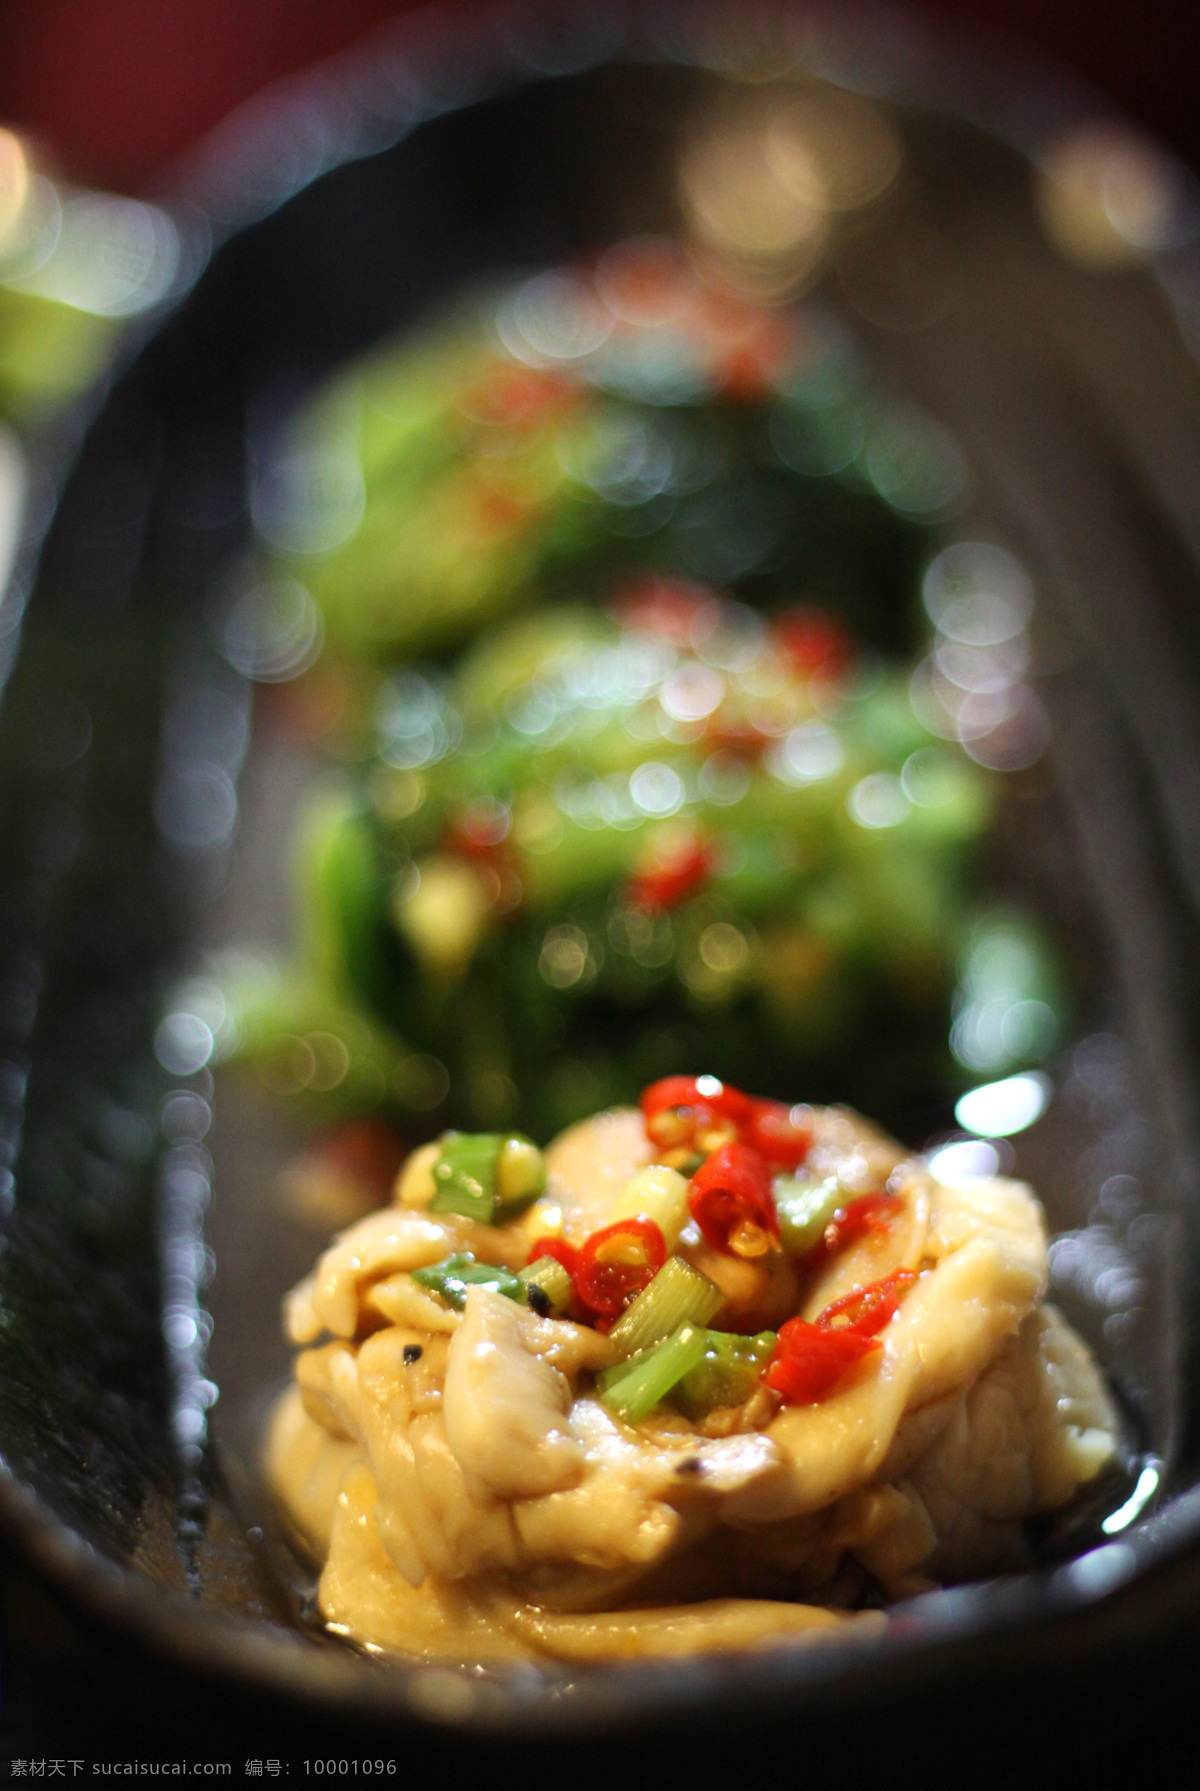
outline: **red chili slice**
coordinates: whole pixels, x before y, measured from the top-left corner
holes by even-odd
[[[869,1232],[884,1232],[903,1206],[902,1197],[884,1192],[874,1192],[860,1196],[838,1210],[826,1228],[821,1241],[806,1259],[815,1264],[839,1252]]]
[[[770,1164],[754,1147],[736,1142],[721,1146],[710,1154],[690,1181],[689,1208],[707,1242],[724,1253],[753,1257],[765,1254],[779,1234],[779,1222],[773,1196]]]
[[[746,1139],[773,1165],[787,1170],[796,1169],[806,1158],[813,1139],[813,1121],[811,1111],[805,1106],[788,1106],[779,1102],[760,1100],[755,1103],[755,1110]]]
[[[699,1097],[697,1090],[697,1078],[681,1075],[674,1075],[662,1079],[646,1087],[641,1094],[640,1103],[643,1114],[648,1118],[663,1111],[690,1104]]]
[[[755,1105],[751,1098],[711,1076],[694,1077],[674,1076],[663,1079],[644,1090],[641,1099],[647,1134],[653,1142],[665,1148],[692,1147],[702,1150],[713,1149],[719,1144],[737,1140],[743,1127],[752,1121]]]
[[[854,1290],[826,1307],[815,1321],[818,1329],[841,1331],[851,1329],[859,1336],[867,1338],[875,1336],[895,1315],[904,1293],[917,1279],[916,1271],[898,1267],[887,1276]]]
[[[814,1323],[797,1318],[787,1321],[780,1327],[775,1348],[764,1375],[765,1382],[789,1402],[797,1404],[815,1404],[835,1388],[852,1367],[882,1346],[876,1334],[894,1317],[904,1292],[918,1279],[914,1271],[900,1268],[872,1283],[856,1289],[824,1308]]]
[[[878,1339],[862,1336],[852,1328],[828,1329],[796,1317],[780,1326],[775,1349],[763,1377],[767,1385],[791,1403],[801,1405],[817,1403],[833,1390],[852,1368],[867,1355],[883,1348]]]
[[[609,1319],[617,1317],[633,1297],[650,1282],[666,1260],[667,1252],[663,1233],[655,1222],[640,1215],[618,1221],[591,1234],[581,1248],[573,1278],[578,1296],[592,1312]]]
[[[812,1112],[803,1105],[789,1107],[782,1102],[749,1096],[712,1076],[695,1077],[676,1076],[663,1079],[642,1091],[641,1104],[648,1137],[663,1149],[694,1148],[706,1152],[726,1143],[741,1142],[752,1147],[773,1166],[791,1171],[804,1161],[812,1144],[813,1128]]]
[[[531,1249],[528,1259],[529,1265],[544,1257],[553,1258],[565,1268],[574,1280],[579,1264],[580,1250],[562,1237],[544,1236],[537,1239]]]

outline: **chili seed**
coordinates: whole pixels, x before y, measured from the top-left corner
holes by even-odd
[[[553,1310],[552,1303],[546,1290],[534,1283],[529,1286],[527,1292],[527,1303],[537,1316],[544,1318],[550,1317]]]

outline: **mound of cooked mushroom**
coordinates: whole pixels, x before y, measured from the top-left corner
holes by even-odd
[[[269,1436],[269,1477],[295,1528],[324,1564],[318,1602],[329,1627],[369,1645],[440,1660],[600,1659],[752,1646],[874,1622],[888,1599],[1022,1564],[1028,1518],[1065,1507],[1115,1456],[1114,1408],[1087,1348],[1045,1299],[1046,1241],[1041,1208],[1026,1185],[998,1178],[949,1187],[853,1112],[757,1100],[708,1077],[673,1077],[646,1090],[640,1108],[604,1112],[569,1129],[543,1153],[522,1136],[449,1134],[408,1158],[390,1204],[339,1236],[287,1302],[287,1332],[302,1351]]]

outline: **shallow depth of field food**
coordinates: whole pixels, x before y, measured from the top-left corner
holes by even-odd
[[[584,1660],[762,1645],[879,1622],[882,1605],[933,1585],[1022,1566],[1031,1558],[1026,1520],[1059,1509],[1103,1474],[1119,1488],[1117,1414],[1086,1346],[1046,1301],[1046,1231],[1030,1189],[998,1177],[950,1186],[853,1113],[753,1099],[711,1077],[672,1077],[645,1090],[640,1109],[611,1110],[568,1129],[544,1154],[522,1136],[448,1134],[408,1159],[391,1204],[337,1238],[288,1301],[287,1330],[302,1352],[271,1429],[269,1477],[298,1534],[322,1564],[319,1609],[336,1631],[373,1646],[466,1663],[519,1656]]]

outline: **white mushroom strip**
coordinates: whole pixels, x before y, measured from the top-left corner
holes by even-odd
[[[441,1152],[441,1141],[434,1141],[419,1148],[407,1158],[396,1178],[392,1193],[392,1201],[396,1205],[422,1211],[428,1208],[436,1193],[436,1185],[433,1172]]]
[[[583,1371],[594,1373],[610,1365],[615,1358],[614,1349],[605,1335],[587,1326],[566,1320],[538,1317],[526,1310],[521,1313],[522,1334],[527,1348],[550,1363],[572,1381]]]
[[[397,1328],[376,1333],[361,1346],[357,1361],[357,1429],[378,1490],[377,1520],[385,1545],[402,1574],[416,1586],[428,1571],[450,1581],[498,1566],[514,1568],[519,1562],[509,1505],[476,1487],[469,1488],[463,1470],[447,1442],[441,1411],[415,1410],[410,1366],[404,1362],[405,1333]]]
[[[285,1307],[287,1332],[293,1343],[310,1344],[325,1331],[346,1339],[354,1336],[359,1323],[359,1287],[397,1271],[425,1267],[442,1259],[456,1247],[457,1234],[455,1225],[402,1209],[387,1208],[372,1214],[337,1237],[320,1258],[315,1271],[290,1294]]]
[[[880,1612],[865,1612],[852,1615],[800,1603],[728,1598],[664,1608],[577,1615],[552,1612],[514,1603],[504,1627],[553,1657],[582,1662],[605,1660],[676,1656],[775,1646],[799,1636],[812,1640],[858,1631],[864,1635],[879,1631],[887,1621]]]
[[[299,1345],[313,1342],[324,1330],[341,1337],[354,1337],[360,1323],[360,1290],[399,1272],[427,1267],[456,1252],[478,1252],[488,1260],[507,1264],[510,1256],[504,1252],[502,1233],[451,1215],[430,1215],[394,1206],[375,1212],[338,1236],[321,1257],[314,1273],[294,1290],[284,1306],[288,1338]],[[508,1250],[517,1265],[524,1261],[524,1251],[518,1242]]]
[[[702,1502],[707,1508],[702,1527],[715,1525],[721,1499],[738,1487],[749,1486],[782,1471],[782,1454],[768,1438],[754,1435],[706,1442],[681,1434],[667,1441],[640,1435],[619,1424],[598,1400],[581,1396],[570,1411],[570,1427],[586,1458],[586,1474],[575,1488],[516,1508],[517,1528],[529,1557],[541,1560],[568,1560],[607,1570],[630,1564],[651,1565],[684,1539],[680,1510]]]
[[[297,1359],[295,1366],[296,1381],[305,1410],[334,1437],[353,1438],[357,1433],[357,1399],[356,1368],[353,1352],[344,1342],[332,1342],[320,1347],[306,1350]]]
[[[905,1157],[900,1147],[879,1128],[850,1108],[833,1106],[812,1109],[813,1140],[805,1161],[805,1171],[818,1179],[837,1174],[849,1189],[864,1192],[883,1185]]]
[[[736,1523],[772,1522],[815,1510],[872,1478],[880,1467],[905,1412],[930,1402],[979,1375],[1033,1307],[1045,1282],[1045,1248],[1038,1208],[1025,1187],[996,1180],[983,1192],[976,1210],[961,1190],[939,1190],[932,1203],[929,1247],[946,1253],[921,1276],[882,1335],[882,1352],[865,1375],[854,1376],[819,1404],[786,1407],[767,1431],[789,1461],[789,1476],[732,1496],[726,1516]]]
[[[977,1575],[1019,1565],[1023,1554],[1021,1524],[1026,1516],[1060,1507],[1080,1483],[1090,1479],[1113,1457],[1116,1415],[1087,1351],[1052,1307],[1043,1306],[1030,1315],[989,1367],[955,1398],[948,1421],[909,1472],[907,1482],[927,1508],[936,1539],[928,1570],[938,1578]]]
[[[433,1660],[528,1658],[529,1648],[518,1639],[509,1637],[462,1581],[445,1582],[428,1575],[419,1586],[413,1586],[401,1573],[383,1543],[376,1517],[378,1490],[368,1467],[361,1460],[346,1473],[332,1516],[332,1539],[319,1590],[320,1607],[332,1630],[371,1645]]]
[[[548,1179],[547,1194],[533,1211],[552,1209],[561,1214],[562,1227],[567,1237],[580,1242],[592,1231],[608,1223],[616,1202],[634,1172],[653,1163],[656,1154],[645,1133],[640,1112],[624,1108],[602,1113],[567,1129],[545,1151]]]
[[[861,1489],[838,1503],[830,1540],[831,1564],[849,1552],[876,1579],[890,1598],[904,1597],[929,1588],[934,1584],[925,1571],[937,1539],[922,1501],[905,1486],[885,1485]]]
[[[309,1414],[299,1388],[291,1387],[277,1409],[268,1445],[267,1471],[272,1485],[285,1495],[286,1508],[307,1546],[323,1556],[331,1549],[334,1511],[341,1483],[350,1467],[361,1459],[356,1443],[344,1436],[336,1436]]]
[[[576,1485],[584,1473],[584,1454],[566,1426],[572,1391],[563,1373],[529,1347],[521,1308],[511,1300],[483,1287],[472,1287],[467,1295],[463,1319],[450,1347],[445,1387],[444,1412],[447,1441],[469,1481],[500,1497],[515,1500],[541,1496]]]
[[[461,1323],[461,1314],[419,1285],[408,1272],[399,1272],[371,1285],[364,1295],[364,1304],[368,1310],[379,1314],[390,1323],[431,1333],[453,1334]]]
[[[578,1245],[610,1220],[628,1179],[655,1157],[638,1113],[620,1109],[571,1128],[548,1151],[548,1193],[503,1229],[423,1210],[431,1151],[409,1166],[398,1204],[337,1238],[290,1304],[291,1335],[307,1344],[271,1434],[270,1471],[300,1532],[327,1557],[319,1597],[328,1621],[361,1640],[437,1659],[553,1658],[583,1662],[767,1645],[789,1638],[872,1632],[885,1618],[851,1609],[869,1591],[907,1598],[938,1582],[1021,1564],[1028,1516],[1060,1508],[1114,1457],[1118,1424],[1089,1351],[1044,1299],[1047,1254],[1041,1210],[1027,1187],[1000,1178],[947,1188],[852,1113],[817,1110],[814,1143],[802,1173],[853,1199],[888,1189],[875,1226],[813,1258],[776,1251],[742,1259],[685,1227],[676,1254],[719,1285],[725,1303],[702,1320],[677,1311],[626,1368],[628,1339],[583,1319],[587,1304],[558,1269],[553,1317],[528,1308],[520,1284],[458,1286],[444,1298],[413,1280],[414,1271],[460,1251],[515,1271],[546,1230]],[[803,1383],[804,1349],[822,1350],[820,1318],[832,1304],[885,1281],[899,1302],[878,1307],[877,1346],[823,1387]],[[717,1332],[774,1330],[794,1315],[799,1385],[762,1377],[769,1341],[746,1347]],[[694,1381],[651,1378],[698,1343],[686,1327],[703,1323],[710,1334]],[[620,1393],[635,1376],[657,1404]]]

